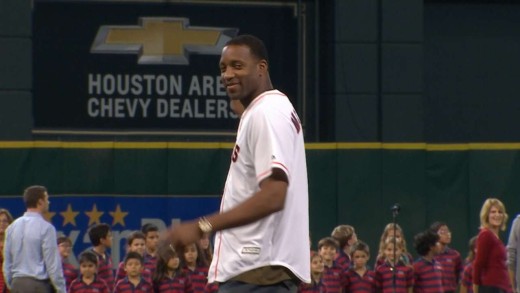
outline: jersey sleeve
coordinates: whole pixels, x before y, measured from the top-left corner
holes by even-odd
[[[260,109],[255,115],[251,130],[249,133],[249,145],[252,146],[252,152],[256,175],[258,183],[271,175],[273,168],[280,168],[290,179],[290,167],[292,155],[294,152],[295,139],[297,135],[301,135],[301,127],[299,120],[292,117],[297,117],[293,109],[285,107],[282,109]]]

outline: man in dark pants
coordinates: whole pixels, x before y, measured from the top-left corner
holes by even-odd
[[[42,186],[31,186],[26,189],[23,196],[24,203],[27,209],[23,216],[15,220],[7,229],[4,247],[4,259],[3,268],[6,283],[12,293],[45,293],[49,292],[66,293],[65,282],[62,269],[61,260],[58,250],[56,238],[56,231],[53,225],[48,222],[43,218],[43,214],[49,209],[49,197],[46,188]]]
[[[222,200],[220,213],[176,226],[170,231],[170,239],[176,247],[196,242],[204,234],[216,231],[214,255],[208,276],[208,282],[220,282],[219,292],[267,292],[272,293],[297,291],[297,285],[301,282],[310,283],[310,264],[307,173],[302,126],[296,112],[287,96],[273,87],[269,76],[267,52],[262,40],[250,35],[240,35],[228,41],[223,49],[220,61],[221,80],[232,102],[232,107],[241,117]]]

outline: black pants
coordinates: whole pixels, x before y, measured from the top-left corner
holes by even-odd
[[[245,283],[237,281],[231,281],[220,283],[218,293],[247,293],[251,292],[256,293],[296,293],[298,288],[296,284],[292,281],[288,280],[282,282],[270,285],[257,285]]]

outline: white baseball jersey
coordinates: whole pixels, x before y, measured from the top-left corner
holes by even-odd
[[[283,266],[289,269],[293,274],[306,283],[310,283],[310,261],[307,171],[303,134],[300,121],[288,97],[275,89],[263,93],[254,99],[242,115],[232,156],[221,205],[221,213],[230,210],[258,192],[260,182],[271,175],[273,167],[285,171],[289,182],[284,209],[248,225],[217,232],[215,238],[214,256],[209,270],[208,279],[210,283],[215,281],[223,282],[240,274],[253,269],[266,266]]]

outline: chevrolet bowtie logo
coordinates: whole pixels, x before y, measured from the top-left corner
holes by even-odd
[[[234,28],[199,27],[189,26],[189,19],[185,18],[151,17],[144,17],[139,19],[140,25],[134,26],[101,26],[97,34],[91,49],[91,53],[118,54],[138,54],[138,64],[178,64],[185,65],[189,64],[189,57],[190,53],[195,54],[220,55],[225,43],[237,34],[238,29]]]

